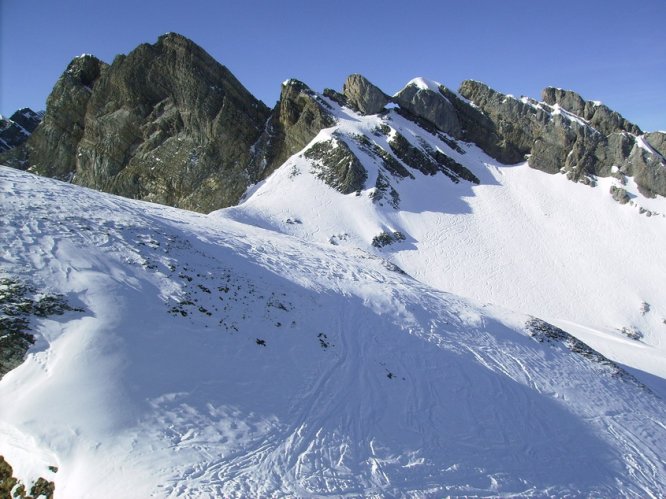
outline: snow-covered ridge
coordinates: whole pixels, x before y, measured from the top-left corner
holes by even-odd
[[[473,145],[455,141],[443,134],[430,133],[392,109],[382,115],[362,116],[327,99],[338,125],[321,132],[305,150],[334,136],[343,137],[368,173],[364,188],[343,197],[314,174],[311,161],[300,153],[293,156],[266,181],[253,187],[240,206],[220,211],[219,215],[313,241],[359,248],[388,258],[416,278],[439,289],[543,317],[565,326],[612,358],[631,367],[665,378],[666,332],[666,302],[659,283],[666,278],[666,266],[657,256],[666,239],[666,203],[663,197],[649,198],[641,195],[633,179],[620,175],[595,179],[597,188],[572,183],[563,175],[550,175],[530,168],[526,163],[509,167],[494,160]],[[478,185],[459,178],[457,184],[444,174],[427,175],[397,157],[391,144],[398,134],[425,156],[437,151],[467,169],[480,181]],[[624,189],[630,200],[626,205],[619,205],[611,196],[611,188]],[[390,155],[407,173],[398,175],[387,169],[383,159]],[[377,237],[388,242],[387,234],[405,236],[380,247],[372,245]],[[557,106],[555,110],[571,121],[581,119]],[[527,104],[552,111],[553,107],[530,100]],[[649,312],[642,312],[643,303],[650,304]],[[384,156],[374,154],[378,147]]]
[[[31,318],[31,329],[38,339],[25,363],[0,380],[0,417],[0,450],[27,484],[38,474],[54,481],[58,497],[174,497],[355,495],[496,495],[657,496],[664,495],[666,432],[660,420],[666,409],[664,400],[613,366],[582,354],[561,334],[523,315],[476,303],[433,289],[406,275],[382,258],[354,248],[312,242],[215,216],[206,216],[111,196],[0,167],[0,203],[4,214],[0,242],[3,274],[61,294],[84,311],[47,319]]]
[[[424,90],[430,90],[434,92],[439,92],[439,88],[441,85],[441,83],[422,77],[418,77],[409,81],[406,86],[414,85],[418,88]]]

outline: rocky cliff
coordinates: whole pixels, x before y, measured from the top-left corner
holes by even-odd
[[[280,98],[270,115],[264,130],[254,147],[254,156],[249,168],[252,173],[252,178],[257,179],[265,178],[292,155],[304,147],[324,128],[332,126],[335,122],[328,109],[325,101],[305,84],[295,79],[291,79],[283,82]]]
[[[175,34],[166,34],[153,45],[143,44],[125,56],[118,56],[110,66],[91,56],[83,56],[72,61],[55,86],[48,100],[44,122],[26,145],[27,162],[33,171],[120,195],[201,211],[207,211],[236,203],[250,181],[247,168],[252,158],[252,147],[264,128],[270,110],[249,93],[231,73],[190,40]]]
[[[483,113],[482,122],[492,132],[485,136],[473,135],[474,141],[490,154],[505,162],[517,162],[527,157],[530,167],[550,173],[564,172],[572,180],[593,184],[595,176],[605,177],[611,175],[632,176],[643,193],[649,196],[666,195],[666,160],[658,150],[663,144],[663,133],[644,134],[637,125],[631,123],[616,112],[599,103],[585,100],[574,92],[549,87],[543,91],[541,102],[525,97],[518,99],[498,92],[479,82],[464,81],[458,94]],[[473,118],[467,126],[467,131],[475,125]],[[458,109],[469,105],[459,100]]]
[[[249,185],[267,177],[289,157],[305,147],[321,130],[336,124],[326,97],[363,115],[383,113],[389,103],[404,116],[449,139],[473,142],[498,161],[509,164],[528,160],[531,167],[550,173],[566,173],[571,180],[593,184],[595,176],[632,176],[646,195],[666,195],[666,135],[659,132],[644,134],[640,128],[602,104],[585,100],[574,92],[553,88],[545,89],[540,101],[504,95],[477,81],[464,81],[457,92],[419,77],[391,98],[359,73],[349,76],[341,93],[327,88],[321,96],[294,78],[283,83],[279,101],[272,110],[251,95],[232,74],[193,42],[177,34],[166,34],[154,44],[143,44],[127,55],[120,55],[109,65],[90,55],[74,58],[49,95],[45,117],[32,135],[20,132],[21,141],[9,143],[0,152],[0,163],[121,195],[204,212],[236,204]]]
[[[462,83],[457,93],[433,82],[416,84],[412,82],[392,98],[401,108],[433,125],[453,138],[475,143],[493,158],[508,164],[520,162],[526,159],[531,167],[550,173],[565,173],[571,180],[592,184],[596,176],[632,176],[645,196],[666,195],[666,160],[664,156],[666,134],[659,132],[644,134],[640,128],[603,104],[585,100],[575,92],[548,87],[543,92],[541,101],[525,97],[519,99],[498,92],[480,82],[469,80]]]

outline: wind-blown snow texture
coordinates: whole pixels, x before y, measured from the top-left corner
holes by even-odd
[[[311,242],[216,216],[205,216],[107,195],[0,167],[0,260],[4,274],[49,292],[63,294],[72,305],[85,310],[30,322],[37,341],[24,363],[0,380],[0,450],[24,482],[44,475],[55,482],[58,497],[195,497],[293,495],[383,495],[387,496],[510,495],[662,496],[666,493],[664,399],[616,367],[573,351],[565,342],[527,330],[530,317],[479,304],[436,290],[410,277],[385,260],[355,248]]]

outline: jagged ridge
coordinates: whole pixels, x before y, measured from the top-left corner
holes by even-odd
[[[205,212],[237,203],[249,185],[264,179],[294,154],[300,151],[322,130],[337,123],[323,97],[363,115],[382,114],[389,103],[428,132],[441,134],[455,146],[455,139],[474,143],[503,164],[528,160],[531,167],[550,173],[565,172],[571,180],[594,184],[594,176],[631,175],[645,195],[666,195],[665,134],[658,132],[647,134],[604,105],[584,100],[576,93],[552,88],[545,89],[540,103],[530,98],[514,99],[476,81],[463,81],[458,93],[424,78],[417,78],[391,97],[359,74],[351,75],[344,84],[342,94],[327,88],[321,96],[296,79],[284,83],[279,101],[272,110],[254,98],[231,73],[190,40],[172,33],[160,37],[154,45],[144,44],[108,65],[89,55],[74,59],[49,95],[44,121],[25,144],[0,156],[3,163],[121,195]],[[398,136],[390,150],[375,151],[396,168],[395,156],[422,171],[440,171],[457,179],[476,181],[465,167],[440,156],[443,151],[407,152]]]

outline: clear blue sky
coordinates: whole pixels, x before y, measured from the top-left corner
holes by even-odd
[[[551,85],[575,90],[588,100],[601,100],[646,130],[666,129],[666,0],[469,0],[357,1],[159,0],[0,0],[0,112],[7,116],[21,106],[44,109],[46,97],[71,58],[89,52],[110,63],[116,54],[129,52],[141,42],[154,43],[159,35],[174,30],[192,39],[233,72],[251,92],[271,107],[278,98],[281,81],[295,76],[320,92],[325,87],[340,89],[347,74],[360,72],[391,95],[413,77],[424,76],[456,89],[464,79],[478,79],[503,92],[539,98],[542,88]]]

